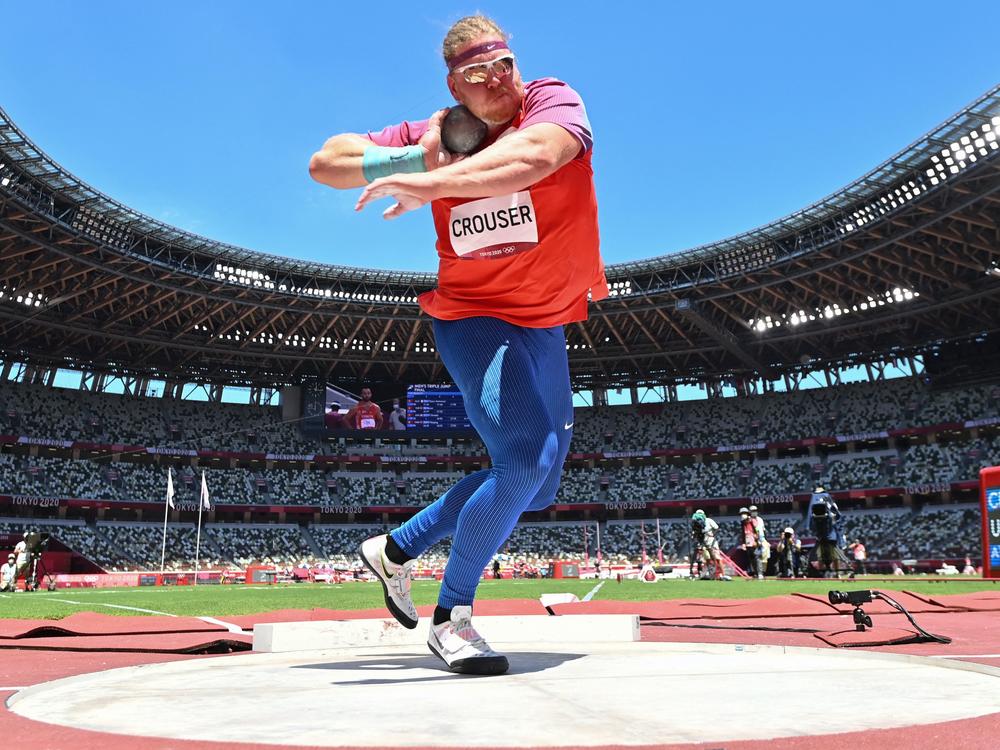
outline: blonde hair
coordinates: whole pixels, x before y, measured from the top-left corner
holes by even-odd
[[[509,42],[510,36],[497,23],[485,15],[478,14],[461,18],[453,24],[446,34],[442,44],[442,52],[445,62],[455,55],[457,51],[470,42],[485,36],[494,36]]]

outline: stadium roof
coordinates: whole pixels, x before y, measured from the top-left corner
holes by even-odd
[[[940,342],[991,334],[1000,328],[1000,228],[1000,90],[998,86],[849,186],[793,214],[743,234],[683,252],[607,267],[613,297],[592,305],[589,321],[566,327],[572,374],[577,387],[666,382],[680,378],[731,378],[780,372],[807,363],[839,362],[919,353]],[[434,274],[325,265],[254,252],[189,233],[143,215],[98,192],[51,160],[0,111],[0,357],[47,367],[71,367],[188,380],[261,385],[293,383],[308,377],[423,382],[447,377],[435,353],[429,318],[420,314],[414,298],[434,285]]]

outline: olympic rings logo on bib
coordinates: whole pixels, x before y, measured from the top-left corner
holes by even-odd
[[[459,257],[467,259],[493,259],[507,257],[533,249],[539,243],[535,209],[529,191],[521,191],[515,194],[482,199],[462,204],[451,209],[449,225],[449,233],[452,248]]]

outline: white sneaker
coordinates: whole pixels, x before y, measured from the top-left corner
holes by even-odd
[[[429,649],[445,662],[450,671],[463,674],[494,675],[504,674],[510,668],[506,657],[493,651],[482,636],[476,631],[471,622],[472,606],[457,606],[452,608],[449,622],[431,626],[428,642]]]
[[[383,586],[385,604],[397,621],[407,629],[415,629],[418,623],[418,615],[412,600],[410,590],[415,559],[401,565],[393,563],[384,554],[389,535],[380,535],[364,541],[358,548],[358,553],[366,567],[373,573]]]

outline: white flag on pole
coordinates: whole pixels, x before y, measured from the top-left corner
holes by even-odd
[[[210,509],[210,504],[209,495],[205,473],[204,469],[202,473],[201,492],[200,496],[201,502],[201,507],[206,510]]]
[[[173,486],[171,469],[168,466],[168,477],[166,497],[167,504],[170,509],[175,509],[174,500],[175,491]]]

